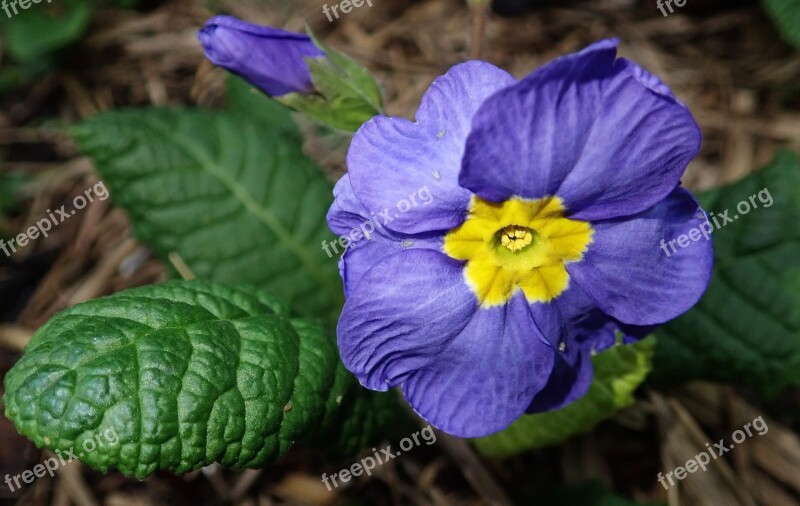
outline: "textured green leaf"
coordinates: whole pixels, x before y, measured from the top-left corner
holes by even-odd
[[[593,357],[594,373],[594,380],[586,395],[573,403],[559,410],[533,415],[526,415],[514,422],[509,428],[490,436],[473,440],[477,448],[486,456],[508,456],[538,447],[558,444],[576,435],[587,432],[602,420],[610,417],[619,410],[634,403],[633,393],[644,380],[651,368],[651,361],[655,341],[653,336],[631,345],[617,345]]]
[[[800,47],[800,0],[763,0],[764,6],[776,25],[783,38],[797,47]]]
[[[327,442],[342,451],[354,451],[374,443],[375,431],[397,418],[393,396],[363,390],[340,362],[334,340],[314,321],[292,317],[288,308],[273,297],[249,288],[235,288],[203,281],[176,281],[131,290],[78,305],[56,315],[35,334],[22,358],[5,377],[5,414],[21,432],[37,445],[60,451],[71,450],[85,463],[103,471],[113,466],[126,474],[142,478],[160,469],[182,474],[216,462],[233,468],[258,467],[281,456],[297,441]],[[103,441],[94,451],[86,451],[85,441]]]
[[[320,41],[307,26],[307,31],[317,47],[325,53],[325,57],[306,58],[313,83],[318,95],[294,93],[275,98],[281,103],[331,127],[353,133],[365,122],[382,111],[382,99],[379,86],[371,74],[355,61]]]
[[[702,195],[700,199],[705,210],[718,216],[728,210],[728,216],[737,220],[714,231],[715,266],[709,289],[695,308],[658,330],[653,378],[660,381],[700,379],[728,382],[756,387],[769,394],[790,386],[800,386],[800,160],[789,151],[779,153],[769,166],[735,183]],[[755,197],[758,207],[744,214],[737,210],[739,203],[746,200],[752,208],[750,198],[766,188],[774,203],[768,207]]]
[[[82,150],[95,159],[97,170],[110,189],[115,202],[129,212],[136,236],[156,250],[165,261],[170,252],[177,252],[197,277],[219,282],[248,283],[272,292],[305,314],[336,317],[344,299],[335,259],[325,255],[321,242],[333,240],[324,217],[332,200],[332,186],[301,150],[299,134],[281,118],[282,107],[271,126],[259,112],[250,114],[238,108],[243,98],[229,111],[143,109],[100,114],[73,129]]]

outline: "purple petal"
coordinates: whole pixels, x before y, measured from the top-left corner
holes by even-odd
[[[667,196],[678,183],[687,164],[698,152],[701,137],[699,129],[689,111],[674,99],[662,83],[628,61],[615,61],[616,41],[601,41],[578,53],[554,60],[514,85],[498,92],[485,101],[473,118],[473,127],[468,139],[459,183],[485,199],[500,202],[512,196],[535,199],[555,194],[563,199],[572,218],[594,220],[629,215],[648,209]]]
[[[329,227],[334,234],[341,236],[346,236],[355,228],[360,228],[365,222],[374,220],[374,218],[355,195],[350,179],[350,174],[345,174],[336,183],[333,190],[334,200],[327,214],[327,222]],[[373,228],[382,228],[376,227],[373,222]]]
[[[398,232],[415,233],[450,229],[462,223],[471,197],[470,192],[459,186],[457,181],[466,139],[473,115],[483,101],[493,93],[515,82],[509,74],[485,62],[471,61],[454,67],[446,74],[435,81],[423,98],[415,122],[400,118],[376,117],[364,124],[354,136],[347,157],[348,170],[355,192],[365,207],[376,214],[386,211],[391,219],[387,227]],[[423,204],[421,191],[432,199]]]
[[[625,58],[619,58],[615,63],[628,71],[628,72],[642,84],[651,90],[666,97],[677,100],[675,96],[668,86],[663,83],[658,77],[650,73],[635,63]]]
[[[538,413],[559,409],[575,401],[587,393],[593,381],[593,368],[590,350],[577,350],[570,353],[558,353],[552,373],[547,384],[534,398],[526,410],[527,413]]]
[[[586,393],[593,380],[592,353],[607,349],[616,342],[615,331],[617,327],[616,322],[597,308],[597,303],[582,290],[576,283],[572,282],[567,290],[551,302],[531,304],[531,312],[537,326],[558,351],[553,372],[547,385],[534,399],[526,411],[532,413],[558,409],[578,399]]]
[[[617,322],[619,329],[623,333],[622,340],[623,344],[631,344],[639,341],[652,334],[660,325],[635,326],[621,323],[622,322]]]
[[[597,304],[606,313],[627,324],[636,325],[650,325],[662,323],[676,317],[690,308],[699,300],[709,282],[713,260],[712,241],[703,237],[702,230],[709,227],[704,214],[690,193],[678,186],[664,201],[643,212],[629,218],[592,222],[595,235],[582,261],[566,265],[570,276]],[[687,235],[684,249],[674,242],[675,252],[669,245],[670,241],[677,241],[683,234]]]
[[[571,281],[567,290],[549,302],[540,302],[531,304],[530,309],[536,325],[549,341],[554,348],[559,348],[562,344],[568,346],[571,350],[578,343],[577,338],[589,337],[590,331],[602,327],[605,322],[597,315],[599,311],[596,302],[580,287]],[[607,315],[604,319],[611,320]],[[582,346],[585,339],[580,341]],[[591,343],[588,347],[593,347]]]
[[[564,341],[565,345],[563,351],[559,350],[553,372],[545,388],[535,396],[526,413],[536,413],[560,409],[577,400],[587,393],[593,381],[592,355],[606,350],[617,342],[617,330],[621,331],[623,344],[631,344],[651,334],[656,326],[634,326],[623,324],[596,309],[588,311],[583,319],[572,320],[571,325],[564,325],[569,334]]]
[[[229,16],[217,16],[210,19],[199,31],[198,35],[206,56],[211,62],[241,76],[249,82],[271,96],[279,96],[294,92],[307,93],[313,90],[313,86],[308,67],[303,58],[324,56],[324,53],[313,44],[309,37],[303,34],[284,31],[279,29],[251,24]]]
[[[344,283],[345,295],[349,296],[363,275],[374,265],[385,258],[399,252],[419,248],[424,248],[441,251],[443,239],[440,235],[409,235],[396,233],[385,228],[382,218],[370,214],[354,194],[350,181],[349,174],[345,174],[334,187],[334,202],[329,211],[327,217],[329,226],[334,233],[341,237],[346,237],[348,246],[339,264],[340,273]],[[329,244],[326,250],[332,256],[341,254],[345,247],[341,244]]]
[[[403,391],[415,411],[432,424],[444,431],[460,437],[481,437],[504,429],[525,412],[534,397],[545,385],[554,365],[554,351],[539,332],[533,322],[523,295],[518,292],[507,305],[477,310],[466,326],[428,363],[409,375],[403,384]]]
[[[462,275],[462,264],[441,253],[429,250],[417,249],[392,255],[373,266],[363,277],[346,301],[337,330],[339,348],[345,367],[354,374],[365,387],[375,390],[386,390],[401,383],[407,375],[435,360],[467,324],[478,305],[477,300],[466,285]]]

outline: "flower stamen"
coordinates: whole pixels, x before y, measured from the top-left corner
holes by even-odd
[[[533,242],[533,234],[531,230],[526,227],[515,225],[511,225],[503,228],[498,232],[501,244],[509,250],[515,252],[525,248]]]

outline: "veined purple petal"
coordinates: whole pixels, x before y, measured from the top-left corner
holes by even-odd
[[[593,222],[594,238],[582,261],[566,265],[570,276],[597,304],[604,312],[627,324],[642,326],[662,323],[674,318],[692,307],[704,292],[709,282],[713,260],[712,240],[703,237],[702,232],[707,223],[704,213],[690,193],[678,186],[668,197],[648,210],[628,218]],[[685,247],[676,244],[682,234],[687,236],[681,240]],[[671,240],[676,251],[669,245]]]
[[[573,351],[560,352],[556,354],[554,367],[546,385],[533,399],[525,411],[530,414],[544,412],[559,409],[575,401],[587,393],[593,381],[593,367],[591,359],[591,350],[577,349]]]
[[[275,28],[257,25],[245,22],[230,16],[217,16],[208,20],[198,34],[206,56],[211,62],[241,76],[249,82],[271,96],[279,96],[294,92],[307,93],[313,90],[309,69],[303,57],[319,57],[324,55],[305,34],[289,32]]]
[[[403,382],[408,375],[436,359],[469,322],[478,305],[477,300],[466,285],[462,275],[462,264],[436,251],[418,249],[394,254],[376,264],[364,274],[357,286],[347,298],[337,329],[338,343],[344,365],[354,374],[365,387],[375,390],[386,390]]]
[[[403,392],[414,410],[433,425],[448,433],[462,437],[481,437],[504,429],[525,412],[534,397],[545,385],[553,369],[555,353],[533,323],[525,298],[520,291],[506,305],[480,310],[473,314],[468,323],[444,348],[416,371],[408,375],[402,386]]]
[[[537,326],[555,349],[567,345],[571,350],[579,344],[583,347],[602,349],[602,345],[598,343],[582,344],[593,335],[594,330],[603,327],[605,320],[612,320],[607,315],[604,319],[600,317],[596,302],[579,286],[571,281],[568,288],[560,295],[549,302],[538,302],[530,305],[531,313]]]
[[[345,173],[336,183],[333,190],[334,200],[326,216],[328,225],[333,233],[340,236],[348,235],[352,229],[361,227],[363,223],[373,219],[373,217],[354,193],[350,179],[349,173]]]
[[[553,366],[554,352],[534,324],[524,297],[519,293],[507,305],[479,311],[477,301],[464,282],[461,264],[440,253],[428,250],[413,250],[392,255],[369,270],[347,300],[338,328],[338,341],[344,364],[366,388],[383,390],[402,384],[405,395],[415,410],[434,425],[452,434],[467,437],[482,436],[502,429],[523,413],[535,395],[545,384]]]
[[[554,194],[562,198],[571,218],[586,220],[606,219],[634,214],[648,209],[667,196],[678,183],[688,163],[699,150],[701,135],[691,113],[675,99],[663,83],[627,60],[616,60],[616,41],[605,40],[595,44],[578,53],[554,60],[514,85],[503,89],[487,99],[474,116],[459,179],[460,184],[486,199],[499,202],[514,196],[535,199]]]
[[[347,237],[350,242],[339,264],[340,273],[344,283],[345,296],[349,296],[363,275],[374,265],[385,258],[399,252],[419,248],[423,248],[441,251],[443,238],[436,234],[400,234],[385,228],[385,218],[379,215],[370,214],[353,192],[349,174],[345,174],[334,187],[334,202],[329,211],[327,217],[329,228],[340,237]],[[341,254],[344,249],[342,244],[328,246],[329,251],[335,249],[332,254]]]
[[[472,194],[457,184],[466,139],[474,112],[489,95],[513,83],[514,79],[506,72],[485,62],[471,61],[453,67],[447,74],[437,79],[423,98],[414,123],[402,118],[375,117],[363,125],[354,136],[347,157],[348,170],[355,193],[366,208],[373,213],[389,212],[391,220],[386,226],[395,231],[409,234],[451,229],[462,222]],[[421,205],[419,194],[422,189],[432,196],[432,202]]]
[[[548,339],[557,352],[553,373],[546,386],[536,396],[527,410],[528,414],[558,409],[576,400],[585,394],[592,383],[593,371],[591,360],[592,353],[603,351],[615,343],[616,322],[597,308],[597,304],[576,283],[571,282],[569,287],[563,294],[549,302],[531,304],[530,309],[537,327]]]

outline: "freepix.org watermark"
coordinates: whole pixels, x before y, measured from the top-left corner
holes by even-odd
[[[35,226],[31,226],[27,230],[6,242],[0,239],[0,248],[8,258],[20,248],[24,247],[31,241],[36,239],[40,236],[47,238],[51,230],[76,214],[78,210],[84,209],[90,203],[94,203],[95,197],[102,202],[110,196],[103,182],[101,181],[84,191],[83,195],[77,195],[72,202],[74,209],[68,212],[65,205],[54,211],[47,209],[47,217],[36,222]]]
[[[334,3],[329,9],[328,4],[323,5],[323,11],[329,22],[333,22],[333,18],[335,16],[335,19],[339,19],[338,9],[344,14],[350,13],[353,9],[362,7],[365,3],[371,8],[373,5],[371,0],[342,0],[338,3]],[[333,14],[332,18],[331,11]]]
[[[687,0],[657,0],[656,7],[660,10],[664,17],[666,17],[670,14],[674,13],[674,10],[672,6],[673,1],[676,7],[683,7],[687,2]],[[667,9],[669,10],[669,14],[667,13]]]
[[[56,456],[46,459],[43,463],[21,473],[13,476],[6,474],[4,480],[10,491],[13,492],[21,488],[25,484],[31,484],[38,478],[44,477],[47,474],[53,477],[57,469],[70,463],[107,445],[116,446],[119,442],[119,438],[113,427],[111,427],[95,434],[94,438],[87,439],[82,442],[79,449],[75,450],[74,446],[63,452],[56,450]]]
[[[42,2],[42,0],[11,0],[9,3],[9,0],[2,0],[0,6],[6,14],[8,18],[11,18],[19,13],[17,6],[23,10],[27,10],[33,4],[38,4]],[[47,3],[51,3],[52,0],[47,0]]]
[[[669,241],[662,239],[660,245],[666,256],[669,257],[678,251],[676,245],[680,248],[685,248],[701,239],[709,240],[712,232],[721,228],[737,220],[742,216],[759,207],[759,201],[765,209],[772,206],[774,202],[768,188],[764,188],[757,193],[750,196],[748,200],[743,200],[737,204],[736,209],[739,213],[729,217],[730,209],[716,214],[712,212],[706,217],[706,221],[699,226],[691,229],[686,234],[682,234],[676,238]]]
[[[343,235],[339,237],[337,241],[330,242],[326,241],[322,241],[322,247],[330,259],[334,255],[340,255],[338,247],[341,247],[343,253],[348,247],[362,239],[370,240],[376,228],[381,228],[393,221],[401,214],[407,212],[411,209],[420,205],[425,206],[429,205],[433,201],[433,197],[427,185],[409,195],[407,199],[401,199],[396,205],[397,213],[391,216],[389,208],[384,209],[384,211],[377,214],[370,212],[371,218],[363,223],[357,228],[353,228],[348,235]]]
[[[404,452],[408,452],[416,446],[421,446],[420,436],[428,447],[436,442],[436,436],[431,426],[429,425],[403,439],[399,442],[400,450],[393,453],[391,450],[391,445],[388,445],[379,452],[376,448],[371,448],[374,453],[374,457],[368,456],[353,464],[348,468],[343,469],[332,475],[328,476],[327,473],[323,473],[321,480],[326,486],[329,491],[331,491],[339,486],[337,478],[343,483],[349,482],[352,477],[357,477],[363,474],[370,476],[372,472],[376,467],[384,464],[398,457]]]
[[[761,436],[767,433],[769,428],[761,415],[746,424],[732,433],[731,438],[734,443],[727,445],[724,439],[721,439],[712,445],[706,442],[707,451],[700,452],[693,458],[688,460],[684,465],[666,473],[659,472],[656,479],[661,483],[665,490],[674,485],[673,475],[678,481],[682,480],[699,469],[706,471],[706,467],[711,461],[716,459],[733,449],[736,444],[744,442],[747,437],[753,437],[754,433],[751,428],[755,430],[755,435]]]

